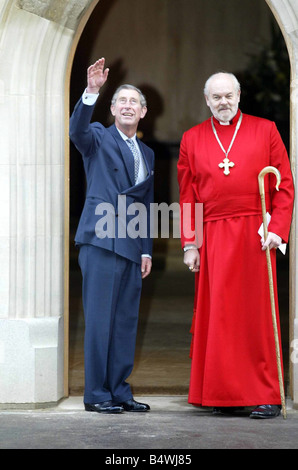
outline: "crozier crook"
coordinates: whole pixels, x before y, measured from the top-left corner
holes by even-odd
[[[270,295],[272,319],[274,334],[277,367],[280,393],[282,408],[282,413],[285,420],[286,418],[286,411],[284,389],[281,362],[279,340],[277,325],[275,305],[273,282],[270,249],[267,245],[266,252],[267,264],[268,272]],[[264,240],[266,241],[268,235],[268,231],[266,213],[265,191],[264,184],[264,178],[266,174],[270,173],[274,173],[277,179],[276,188],[278,192],[281,180],[281,176],[279,171],[275,167],[271,166],[267,166],[260,172],[258,176],[259,190],[261,198],[262,210],[263,223],[264,231]]]

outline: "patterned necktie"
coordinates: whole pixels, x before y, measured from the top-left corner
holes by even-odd
[[[135,182],[136,182],[138,177],[140,164],[140,156],[138,151],[132,139],[127,139],[126,142],[128,145],[133,154],[134,160],[134,172]]]

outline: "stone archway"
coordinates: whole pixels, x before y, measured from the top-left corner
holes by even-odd
[[[34,404],[57,401],[68,393],[67,375],[68,325],[68,177],[68,92],[71,68],[75,49],[84,26],[99,0],[0,0],[0,21],[1,27],[0,46],[0,117],[2,130],[1,147],[0,198],[2,221],[0,229],[2,270],[0,286],[1,299],[0,316],[0,373],[3,381],[0,391],[0,403],[4,406],[21,403]],[[298,0],[266,0],[284,35],[288,48],[292,67],[291,134],[291,157],[293,173],[296,181],[297,170],[296,161],[298,134],[297,130],[298,66]],[[291,300],[291,341],[298,337],[298,317],[296,295],[296,253],[297,237],[296,222],[294,218],[291,239]],[[291,390],[294,405],[298,406],[298,366],[296,343],[292,343]]]
[[[1,377],[0,404],[7,404],[56,402],[67,394],[67,384],[64,380],[64,371],[67,367],[67,347],[63,347],[67,339],[67,311],[68,227],[64,222],[68,212],[68,134],[68,121],[64,111],[68,108],[67,82],[69,78],[73,51],[82,29],[98,0],[58,0],[0,0],[1,39],[0,56],[1,65],[0,78],[0,116],[2,132],[1,145],[1,259],[0,356],[0,373]]]
[[[266,0],[283,34],[288,50],[291,67],[291,74],[290,129],[290,156],[293,175],[296,184],[297,179],[297,160],[298,138],[297,126],[298,124],[298,51],[297,43],[298,25],[298,0]],[[295,407],[298,408],[298,316],[297,293],[297,226],[296,222],[297,204],[297,198],[296,198],[291,232],[290,251],[290,338],[290,391]]]

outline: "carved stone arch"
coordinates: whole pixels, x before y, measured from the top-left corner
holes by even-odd
[[[3,386],[0,391],[0,403],[4,404],[56,402],[67,393],[67,372],[67,351],[64,331],[67,327],[67,288],[66,281],[68,228],[64,222],[68,210],[67,167],[68,138],[66,121],[68,94],[66,87],[72,60],[71,55],[82,29],[98,1],[84,0],[0,0],[0,107],[1,137],[0,208],[2,216],[0,232],[1,279],[0,286],[1,299],[0,312],[0,371]]]
[[[291,67],[290,100],[290,157],[292,170],[295,183],[296,185],[297,177],[298,121],[298,17],[298,0],[266,0],[280,28],[285,40],[288,50]],[[297,197],[296,197],[291,231],[290,248],[290,315],[290,319],[289,323],[290,327],[290,394],[296,409],[298,406],[298,321],[297,272],[298,268],[297,247],[297,240],[298,236],[296,219],[297,209]]]

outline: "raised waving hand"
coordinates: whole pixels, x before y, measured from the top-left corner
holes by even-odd
[[[92,65],[87,69],[87,87],[86,91],[89,93],[98,93],[100,89],[105,83],[107,79],[109,71],[108,67],[105,70],[105,60],[106,59],[102,58],[98,60]]]

